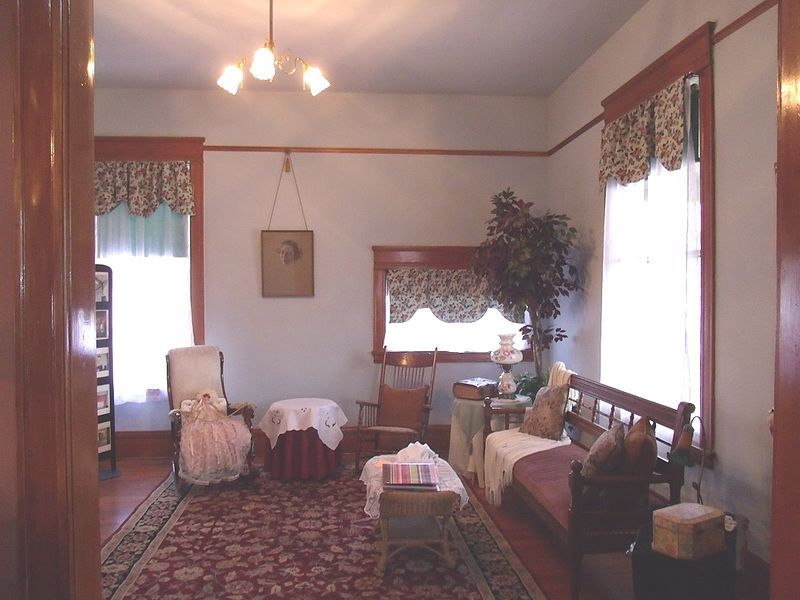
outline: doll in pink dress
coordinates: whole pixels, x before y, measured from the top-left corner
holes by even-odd
[[[234,480],[247,471],[246,459],[251,443],[251,435],[245,423],[237,418],[232,418],[227,415],[227,405],[225,399],[216,397],[216,393],[211,390],[206,390],[197,394],[195,399],[181,402],[180,477],[189,483],[205,485]]]

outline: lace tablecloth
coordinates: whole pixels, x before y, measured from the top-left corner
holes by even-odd
[[[366,501],[364,510],[367,515],[374,519],[379,519],[379,498],[383,490],[382,479],[382,464],[389,462],[397,462],[397,456],[393,454],[376,456],[370,459],[364,466],[360,478],[366,485]],[[446,461],[437,457],[434,461],[438,469],[440,491],[453,491],[460,496],[459,508],[463,508],[468,503],[468,494],[458,475]]]
[[[296,398],[277,401],[273,403],[259,423],[259,427],[264,431],[270,442],[271,448],[275,448],[279,436],[287,431],[304,430],[310,428],[316,429],[320,439],[328,448],[335,450],[343,438],[341,427],[348,421],[341,408],[332,400],[320,398]]]

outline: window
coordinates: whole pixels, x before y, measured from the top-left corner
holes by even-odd
[[[475,247],[373,247],[374,263],[374,307],[373,354],[376,360],[380,358],[384,345],[391,350],[428,350],[438,346],[441,360],[453,362],[476,362],[488,360],[488,353],[498,346],[497,333],[518,331],[522,324],[508,320],[500,311],[490,305],[485,286],[472,274],[471,261]],[[517,347],[522,347],[521,337],[516,337]]]
[[[648,178],[624,186],[612,180],[607,184],[606,197],[602,299],[601,379],[606,383],[674,408],[682,401],[700,407],[700,333],[701,311],[699,168],[690,143],[679,170],[669,171],[654,160]]]
[[[203,343],[202,216],[203,139],[197,138],[96,138],[98,202],[111,204],[98,209],[96,232],[96,261],[111,267],[114,279],[114,376],[116,403],[137,402],[164,397],[166,387],[164,357],[169,348]],[[148,216],[134,216],[131,212]]]
[[[681,402],[692,402],[705,424],[705,437],[698,442],[710,453],[713,447],[713,146],[710,48],[712,25],[704,25],[604,101],[605,117],[600,182],[605,184],[605,219],[602,297],[601,378],[606,383],[674,408]]]

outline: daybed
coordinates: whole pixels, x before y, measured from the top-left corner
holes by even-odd
[[[510,486],[568,551],[571,594],[574,599],[579,595],[581,562],[584,554],[625,551],[634,540],[639,529],[649,518],[654,504],[678,503],[684,479],[683,467],[666,459],[676,446],[684,425],[688,423],[695,406],[683,402],[675,410],[574,374],[569,377],[564,429],[570,440],[555,441],[548,449],[517,459],[513,466]],[[615,423],[622,423],[622,429],[627,432],[641,416],[656,423],[655,436],[659,455],[652,471],[645,475],[594,475],[586,478],[582,473],[583,464],[593,443]],[[507,430],[510,414],[524,413],[524,408],[493,408],[488,398],[485,404],[485,432],[491,432],[492,419],[505,421]],[[489,451],[503,452],[500,439],[528,434],[502,431],[491,434],[498,440],[486,439],[488,469]]]

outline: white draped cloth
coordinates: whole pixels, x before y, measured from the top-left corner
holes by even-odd
[[[259,423],[259,428],[264,431],[270,442],[271,448],[275,448],[279,436],[287,431],[299,431],[313,427],[317,432],[320,440],[331,450],[335,450],[343,438],[341,428],[347,421],[347,417],[337,403],[329,399],[317,398],[295,398],[274,402]]]
[[[180,477],[190,483],[202,485],[207,485],[234,480],[247,471],[246,458],[250,448],[251,438],[250,431],[240,418],[235,419],[227,416],[227,404],[224,398],[217,398],[213,390],[207,390],[198,394],[196,399],[182,401],[180,411],[181,421],[180,456]]]
[[[535,453],[570,444],[570,438],[565,435],[559,440],[546,439],[520,432],[518,427],[511,429],[494,432],[487,437],[484,460],[485,486],[485,495],[489,503],[496,506],[502,505],[502,493],[512,482],[514,465],[519,459]],[[555,362],[549,375],[548,386],[567,385],[573,372],[567,369],[563,362]]]
[[[463,508],[468,502],[468,494],[458,475],[446,461],[438,457],[427,445],[415,442],[396,454],[375,456],[366,462],[359,479],[366,484],[366,500],[364,511],[371,518],[378,519],[380,515],[379,499],[383,489],[383,479],[382,475],[384,463],[405,462],[431,462],[437,465],[439,481],[439,491],[452,491],[459,495],[460,499],[459,508]]]

